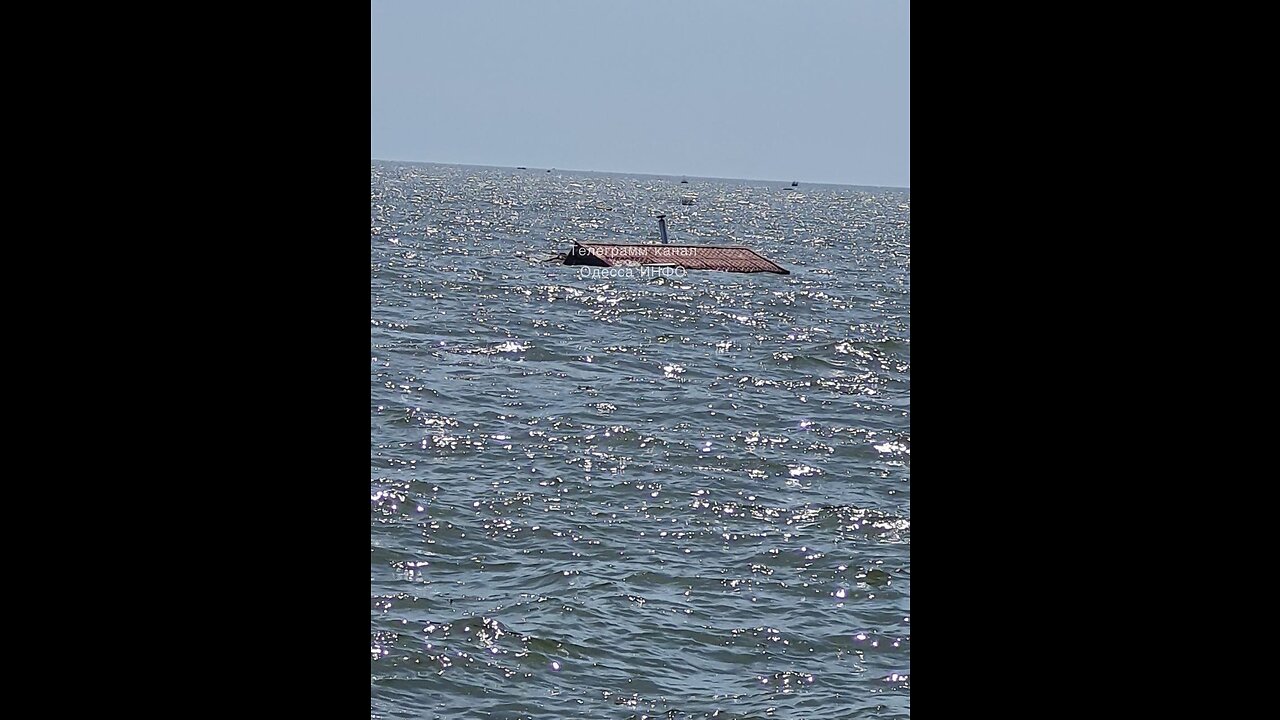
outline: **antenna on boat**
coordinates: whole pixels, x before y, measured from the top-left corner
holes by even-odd
[[[660,213],[657,217],[662,244],[668,244],[668,238],[666,226],[665,215]]]

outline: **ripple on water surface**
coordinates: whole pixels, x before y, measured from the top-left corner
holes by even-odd
[[[908,717],[910,684],[910,198],[908,190],[700,180],[417,164],[373,163],[371,172],[371,714],[380,717],[565,717],[794,718]],[[788,276],[706,272],[644,280],[584,278],[573,268],[542,261],[580,238],[639,242],[656,236],[655,213],[665,212],[675,240],[748,245],[792,271]],[[695,206],[679,205],[686,192],[698,193]]]

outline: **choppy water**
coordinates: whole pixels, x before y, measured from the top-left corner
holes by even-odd
[[[377,717],[569,718],[793,718],[908,717],[910,685],[910,190],[671,178],[373,162],[371,172],[371,715]],[[789,276],[694,271],[683,278],[592,280],[572,267],[540,262],[575,239],[637,241],[656,236],[655,213],[665,212],[675,240],[749,245],[793,272]],[[699,195],[694,206],[679,205],[685,192]]]

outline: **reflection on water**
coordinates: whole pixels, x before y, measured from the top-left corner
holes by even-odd
[[[632,717],[908,717],[910,688],[910,196],[907,190],[712,181],[373,162],[371,188],[371,714],[381,717]],[[792,271],[791,275],[691,272],[681,278],[593,279],[547,260],[576,239],[633,242],[656,238],[656,213],[666,213],[673,241],[748,245]],[[688,191],[699,195],[695,206],[679,204]]]

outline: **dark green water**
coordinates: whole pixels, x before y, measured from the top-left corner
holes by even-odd
[[[373,162],[371,180],[371,717],[510,718],[902,718],[910,715],[910,190],[671,178]],[[673,241],[748,245],[792,271],[790,275],[695,272],[676,278],[599,280],[543,259],[579,240],[642,241],[656,236],[655,213],[666,212]]]

